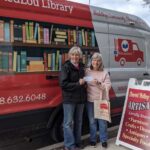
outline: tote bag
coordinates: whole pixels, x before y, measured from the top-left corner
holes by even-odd
[[[109,122],[111,122],[110,108],[110,104],[109,100],[103,99],[101,100],[95,100],[94,103],[94,118],[99,119],[105,120]],[[107,91],[104,92],[109,93]]]

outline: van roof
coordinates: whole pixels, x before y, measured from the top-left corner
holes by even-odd
[[[0,16],[3,17],[8,17],[24,19],[29,20],[39,21],[43,21],[52,23],[56,23],[69,25],[85,27],[93,28],[93,21],[110,23],[123,25],[135,27],[150,31],[150,29],[148,25],[140,18],[136,16],[120,12],[110,10],[97,7],[68,1],[56,0],[46,0],[48,1],[34,0],[28,1],[2,0],[0,3]]]
[[[92,6],[90,7],[93,20],[99,22],[99,21],[104,22],[110,23],[123,25],[128,26],[134,27],[141,28],[145,30],[149,30],[150,32],[150,28],[145,21],[138,17],[137,16],[126,13],[116,11],[112,10],[110,10],[98,7]]]

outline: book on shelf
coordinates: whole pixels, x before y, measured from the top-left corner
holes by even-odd
[[[43,30],[43,27],[39,26],[38,27],[38,44],[41,44],[43,39],[42,40],[43,36],[42,34]]]
[[[58,49],[56,52],[56,56],[55,67],[55,71],[58,71],[59,69],[59,59],[60,51]]]
[[[67,35],[66,30],[61,29],[57,28],[55,31],[55,35],[67,36],[65,35]]]
[[[52,54],[50,53],[48,53],[48,70],[49,72],[52,68]]]
[[[80,31],[78,31],[78,36],[79,40],[78,38],[79,42],[78,41],[80,47],[81,46],[82,46],[83,41],[82,38],[82,32]]]
[[[10,42],[12,42],[13,44],[14,40],[14,20],[10,20]]]
[[[56,66],[55,59],[56,61],[55,57],[56,59],[56,54],[54,53],[52,53],[52,71],[55,71],[55,64]]]
[[[54,25],[52,23],[50,33],[50,43],[49,41],[50,45],[52,43],[53,33],[53,29]]]
[[[43,65],[43,60],[30,60],[29,63],[31,65],[38,65],[36,64],[40,65]]]
[[[43,57],[27,57],[27,61],[43,61]]]
[[[85,31],[85,46],[88,46],[88,33],[89,32]]]
[[[22,39],[23,43],[26,43],[26,28],[24,23],[22,26],[22,32],[23,38],[22,36],[23,40]]]
[[[44,54],[43,58],[44,56],[44,70],[47,71],[48,71],[48,60],[46,51],[45,50],[43,56]]]
[[[65,39],[58,38],[54,38],[54,41],[57,42],[65,42]]]
[[[17,72],[21,72],[21,65],[20,58],[20,54],[18,54],[17,57],[17,67],[16,65],[17,69]]]
[[[73,39],[74,43],[77,43],[77,34],[76,30],[73,30]]]
[[[33,39],[34,40],[29,39],[31,40],[26,40],[26,43],[31,44],[36,44],[37,42],[37,41]]]
[[[0,51],[0,72],[2,72],[2,51]]]
[[[21,72],[26,72],[27,70],[27,52],[25,51],[21,51],[20,57],[21,57],[20,61],[22,62],[20,62]]]
[[[66,45],[67,35],[67,31],[64,29],[56,28],[58,29],[54,29],[53,38],[54,45],[55,44],[61,44]]]
[[[2,71],[4,72],[8,72],[9,70],[9,59],[8,52],[7,51],[3,51],[2,54]]]
[[[23,38],[22,31],[23,33],[22,29],[22,25],[16,24],[14,24],[14,41],[18,41],[22,42],[23,39],[22,36]]]
[[[11,51],[9,51],[8,54],[9,60],[8,65],[9,63],[9,72],[12,72],[13,70],[13,60],[12,56],[13,58],[12,54],[13,55]]]
[[[67,35],[56,35],[56,38],[61,39],[67,39]]]
[[[17,51],[14,51],[13,54],[13,71],[16,72],[17,70]]]
[[[3,42],[4,40],[4,21],[2,20],[0,20],[0,42]]]
[[[29,22],[28,25],[29,25],[28,29],[29,27],[29,40],[34,40],[34,26],[33,28],[34,24],[33,22]]]
[[[85,34],[84,29],[81,30],[82,38],[82,43],[84,47],[85,45]]]
[[[87,41],[88,39],[87,43],[88,41],[88,46],[92,47],[92,38],[91,33],[93,32],[88,32],[88,37]]]
[[[95,47],[95,34],[92,30],[91,32],[92,43],[92,47]]]
[[[37,42],[38,38],[38,33],[39,23],[36,22],[35,24],[34,35],[34,40],[36,40]]]
[[[5,22],[4,25],[4,41],[6,42],[10,42],[10,23],[9,22]]]
[[[31,64],[27,66],[27,72],[43,72],[44,70],[44,64],[32,64],[31,66]]]
[[[73,31],[69,29],[68,30],[68,45],[73,45],[74,43],[74,38]]]
[[[30,40],[30,35],[28,22],[25,22],[25,31],[26,35],[25,33],[26,37],[26,40]]]
[[[62,54],[59,54],[59,69],[57,70],[61,71],[62,63]]]
[[[50,40],[49,39],[49,28],[44,28],[44,44],[49,44]]]

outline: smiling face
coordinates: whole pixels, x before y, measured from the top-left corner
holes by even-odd
[[[80,54],[78,53],[71,53],[70,55],[70,59],[73,64],[78,64],[80,59]]]
[[[93,70],[97,70],[96,71],[100,69],[102,64],[102,60],[96,58],[92,60],[92,64]]]

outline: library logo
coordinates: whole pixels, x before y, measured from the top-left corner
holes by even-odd
[[[55,2],[51,0],[5,0],[5,2],[14,3],[23,5],[27,5],[37,7],[41,7],[46,9],[50,9],[60,11],[67,12],[71,14],[72,14],[73,8],[73,6],[60,3]]]
[[[60,11],[69,12],[71,14],[73,10],[73,6],[65,5],[53,2],[52,0],[45,0],[47,1],[43,0],[42,1],[42,7],[45,8],[49,8],[55,10],[59,10]]]

